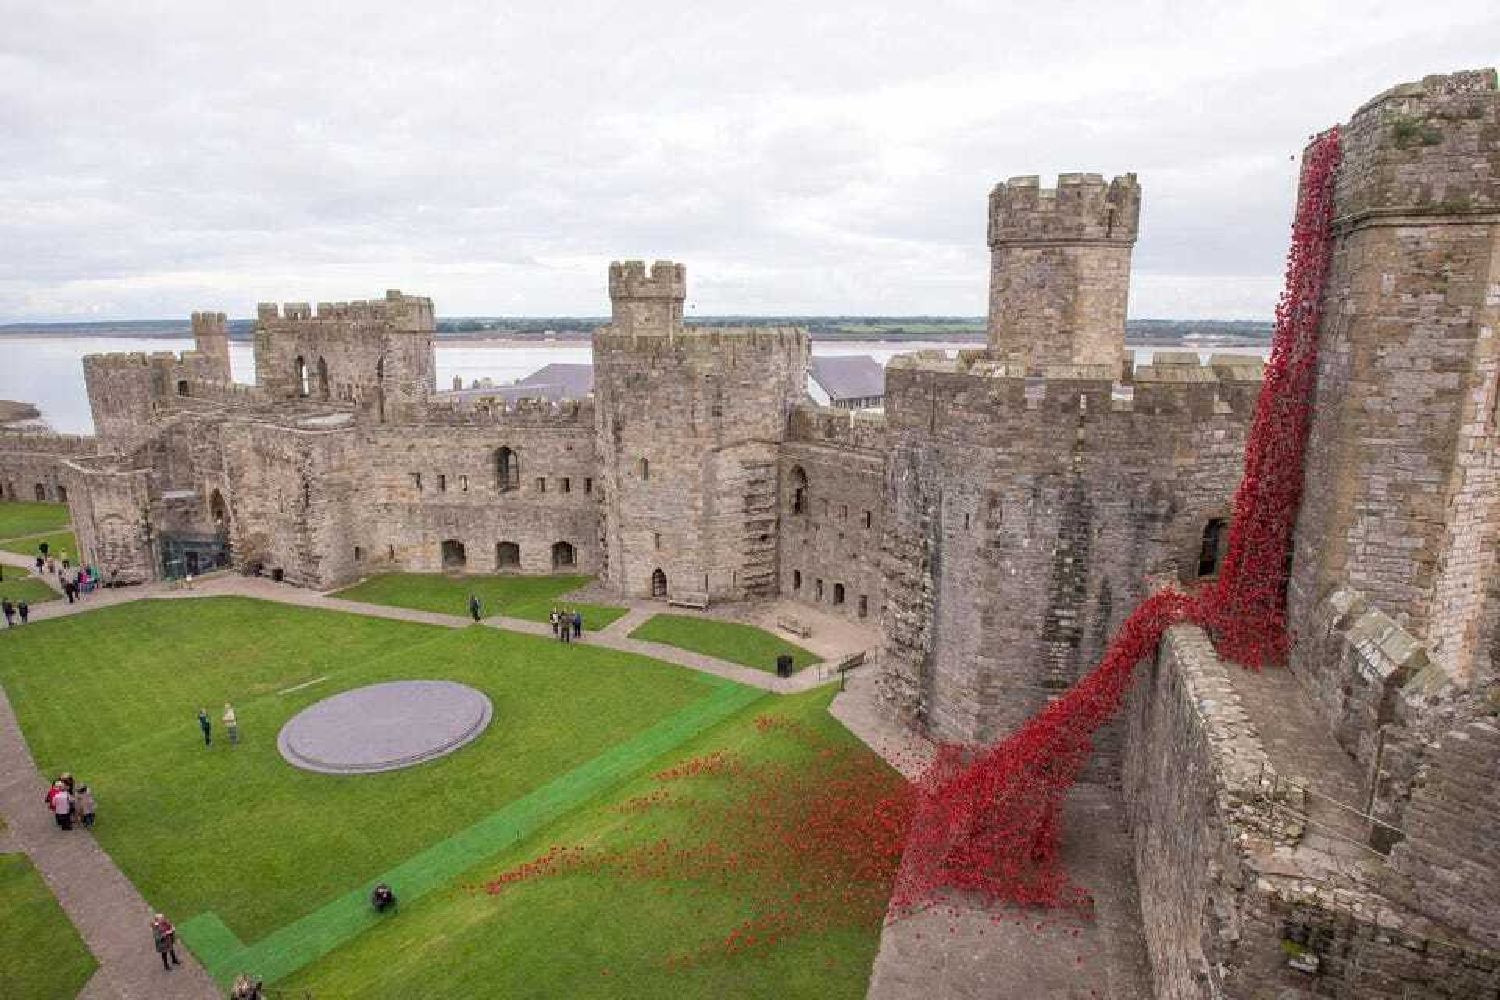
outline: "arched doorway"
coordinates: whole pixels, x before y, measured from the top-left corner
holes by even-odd
[[[514,570],[520,568],[520,551],[518,543],[512,542],[499,542],[496,546],[496,570]]]
[[[466,558],[465,547],[461,541],[454,539],[449,539],[441,542],[441,563],[444,571],[460,571],[466,567]]]
[[[1220,564],[1227,521],[1222,518],[1212,518],[1206,524],[1203,531],[1199,556],[1197,576],[1201,578],[1217,575]]]
[[[573,545],[565,541],[558,541],[552,547],[552,565],[554,570],[569,569],[576,566],[576,551]]]
[[[210,496],[209,512],[216,532],[222,535],[227,533],[229,528],[229,520],[227,506],[221,493],[218,489],[214,489]]]
[[[654,571],[651,578],[651,593],[653,598],[660,599],[665,599],[667,595],[667,579],[666,575],[662,569],[658,567]]]

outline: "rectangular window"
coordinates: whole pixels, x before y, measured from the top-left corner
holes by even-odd
[[[422,489],[422,477],[420,472],[412,472],[410,475],[415,488],[419,493]]]
[[[362,561],[364,557],[363,551],[361,547],[355,545],[354,550],[354,557],[356,561]]]
[[[537,477],[536,482],[537,491],[542,493],[546,492],[546,477]]]
[[[653,532],[653,547],[658,550],[661,548],[661,536],[659,532]]]
[[[560,487],[560,491],[563,493],[571,493],[571,481],[570,477],[562,477]]]
[[[868,614],[868,600],[867,595],[860,595],[858,602],[858,617],[865,618]]]
[[[438,492],[446,492],[446,474],[438,474],[437,479],[437,488]]]
[[[468,492],[469,486],[467,475],[462,475],[459,477],[460,481],[460,488],[461,492]]]
[[[840,516],[842,520],[847,520],[848,512],[848,508],[847,504],[842,504],[840,511]]]
[[[864,511],[864,526],[868,531],[872,526],[872,511]]]
[[[583,492],[586,494],[592,494],[593,488],[593,482],[591,477],[585,477]]]

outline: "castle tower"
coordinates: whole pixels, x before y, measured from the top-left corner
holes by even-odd
[[[683,327],[685,272],[681,263],[629,261],[610,265],[609,278],[613,321],[593,337],[597,440],[603,508],[604,578],[622,594],[719,600],[774,594],[776,585],[777,455],[792,407],[805,399],[809,341],[801,329]]]
[[[225,382],[231,381],[231,375],[226,316],[221,312],[194,312],[191,317],[192,329],[196,350],[199,354],[199,374],[202,378]]]
[[[317,400],[362,404],[383,420],[403,409],[424,403],[436,389],[434,348],[435,314],[430,298],[406,295],[390,289],[383,299],[335,303],[319,302],[315,314],[308,302],[260,303],[255,328],[256,381],[272,398]]]
[[[1394,88],[1361,107],[1343,133],[1343,157],[1335,188],[1335,239],[1319,338],[1318,381],[1288,600],[1290,625],[1300,644],[1313,638],[1318,604],[1337,586],[1347,584],[1425,643],[1435,661],[1463,685],[1495,677],[1496,638],[1481,638],[1500,621],[1500,583],[1495,574],[1500,517],[1500,475],[1497,388],[1500,348],[1500,101],[1494,70],[1431,77]],[[1335,667],[1294,648],[1293,664],[1329,709],[1341,696]]]
[[[1123,175],[1106,184],[1100,174],[1060,174],[1056,189],[1040,189],[1037,176],[1015,177],[991,190],[989,202],[988,243],[992,254],[988,328],[989,348],[1002,360],[1036,370],[1046,365],[1081,364],[1118,366],[1122,360],[1131,253],[1137,234],[1141,191],[1134,174]]]

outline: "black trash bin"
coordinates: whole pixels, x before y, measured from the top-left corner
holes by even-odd
[[[778,677],[786,678],[791,676],[793,672],[793,658],[791,655],[783,654],[777,656],[776,671]]]

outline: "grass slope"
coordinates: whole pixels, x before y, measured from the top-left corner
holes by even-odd
[[[0,596],[15,602],[25,601],[33,605],[61,598],[59,593],[42,580],[34,576],[20,576],[21,570],[10,568],[10,575],[0,582]]]
[[[702,817],[691,809],[636,810],[622,805],[663,787],[645,774],[443,889],[413,904],[279,986],[290,995],[435,998],[454,997],[684,998],[818,997],[833,1000],[864,997],[881,923],[793,936],[764,951],[734,955],[714,954],[688,968],[668,968],[668,955],[704,947],[711,953],[727,929],[746,917],[746,886],[711,882],[689,885],[575,873],[519,883],[492,897],[480,888],[489,880],[544,853],[550,845],[595,845],[618,849],[664,841],[676,844],[691,838]],[[794,720],[853,753],[867,753],[825,710],[833,692],[826,689],[753,705],[703,735],[655,761],[660,770],[719,750],[752,764],[778,760],[800,769],[819,767],[818,750],[766,731],[756,720],[769,715]],[[735,795],[735,785],[699,778],[698,794]]]
[[[755,626],[686,615],[657,614],[630,633],[632,638],[661,643],[774,673],[777,655],[788,654],[793,656],[794,671],[821,661],[815,654]]]
[[[66,527],[71,520],[68,505],[59,503],[4,501],[0,503],[0,539],[4,539],[55,531]]]
[[[60,559],[64,554],[75,563],[78,557],[76,538],[70,530],[11,538],[0,543],[1,549],[29,557],[36,557],[39,544],[44,541],[49,544],[49,554]]]
[[[0,675],[43,773],[70,770],[92,786],[100,810],[96,836],[145,895],[180,922],[212,909],[242,941],[253,941],[331,900],[723,686],[719,683],[659,661],[485,628],[454,630],[235,598],[136,602],[6,633]],[[276,733],[293,713],[338,691],[384,680],[431,677],[469,683],[491,697],[496,717],[487,732],[467,748],[425,766],[384,774],[338,777],[301,772],[283,763],[275,747]],[[236,703],[242,745],[224,747],[217,720],[226,698]],[[215,746],[205,750],[194,719],[200,704],[215,718]],[[320,677],[326,679],[288,694],[277,693]]]
[[[90,977],[98,964],[28,858],[20,854],[0,854],[0,986],[4,996],[18,998],[73,998]]]
[[[371,577],[331,596],[364,602],[458,615],[468,615],[468,595],[478,595],[484,616],[499,615],[544,623],[553,607],[576,609],[583,615],[585,630],[595,630],[605,627],[626,613],[627,609],[566,601],[560,596],[589,583],[589,577],[576,575],[552,576],[476,576],[452,577],[436,574],[390,574]]]

